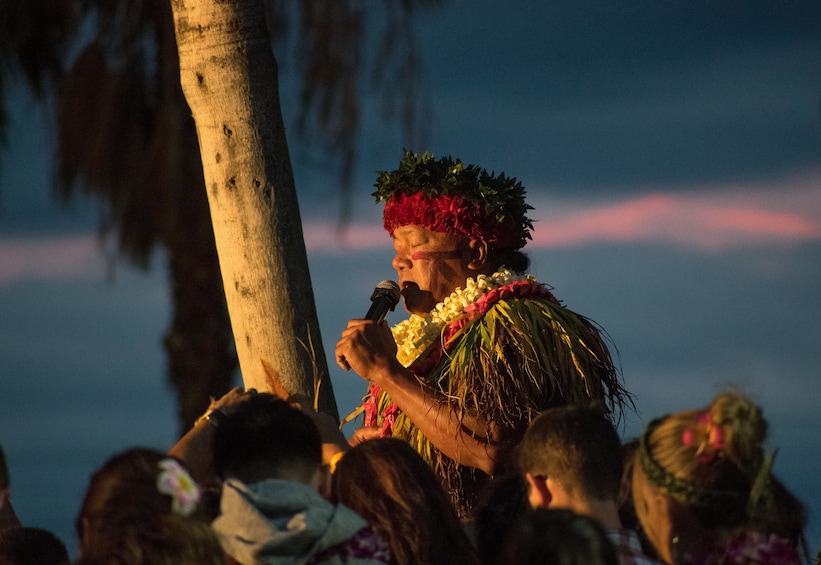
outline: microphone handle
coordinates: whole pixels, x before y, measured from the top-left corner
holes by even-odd
[[[380,323],[384,320],[388,312],[393,309],[394,306],[390,298],[385,296],[376,296],[374,299],[368,311],[365,316],[365,319]]]

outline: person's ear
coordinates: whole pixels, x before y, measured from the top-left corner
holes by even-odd
[[[323,498],[328,499],[331,494],[331,474],[328,465],[321,465],[314,473],[310,480],[310,484]]]
[[[470,255],[470,261],[467,267],[478,271],[483,269],[488,261],[489,249],[486,241],[479,239],[471,239],[469,243]]]
[[[532,508],[548,508],[552,500],[552,495],[547,485],[547,479],[543,476],[526,473],[525,476],[528,486],[528,499]]]

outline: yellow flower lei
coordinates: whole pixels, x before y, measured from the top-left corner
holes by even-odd
[[[529,275],[524,276],[516,275],[506,268],[502,268],[491,276],[479,275],[475,279],[471,277],[467,279],[464,290],[460,287],[438,304],[425,317],[413,314],[407,319],[393,326],[392,331],[397,347],[397,360],[406,368],[434,343],[439,339],[443,329],[461,317],[466,307],[475,302],[484,294],[495,288],[507,285],[519,280],[530,280],[535,282],[534,278]]]

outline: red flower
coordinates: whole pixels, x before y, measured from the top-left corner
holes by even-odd
[[[378,410],[377,401],[381,388],[375,383],[370,383],[367,398],[363,401],[364,415],[364,426],[374,426],[377,424]]]
[[[438,195],[434,197],[426,197],[420,192],[407,194],[396,192],[386,204],[383,215],[383,225],[390,234],[398,227],[406,225],[417,225],[439,232],[465,235],[470,238],[481,239],[492,245],[502,248],[519,249],[525,245],[526,239],[522,232],[516,228],[516,222],[511,218],[505,218],[503,222],[487,215],[482,204],[467,200],[458,195]]]

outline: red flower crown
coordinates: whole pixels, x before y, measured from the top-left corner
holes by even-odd
[[[526,244],[526,238],[518,231],[516,222],[510,217],[500,221],[493,217],[487,216],[480,205],[466,200],[459,195],[443,195],[427,197],[420,192],[411,194],[397,193],[385,205],[383,220],[385,228],[391,235],[396,228],[407,225],[417,225],[436,231],[483,240],[493,247],[508,249],[519,249]]]
[[[533,226],[526,213],[531,207],[525,203],[523,186],[516,179],[493,173],[448,157],[437,159],[427,153],[420,155],[405,151],[399,168],[393,172],[381,171],[375,185],[377,191],[373,194],[378,201],[386,201],[383,219],[385,229],[392,234],[396,228],[405,225],[417,225],[439,232],[450,233],[483,240],[494,247],[504,249],[519,249],[525,245]]]

